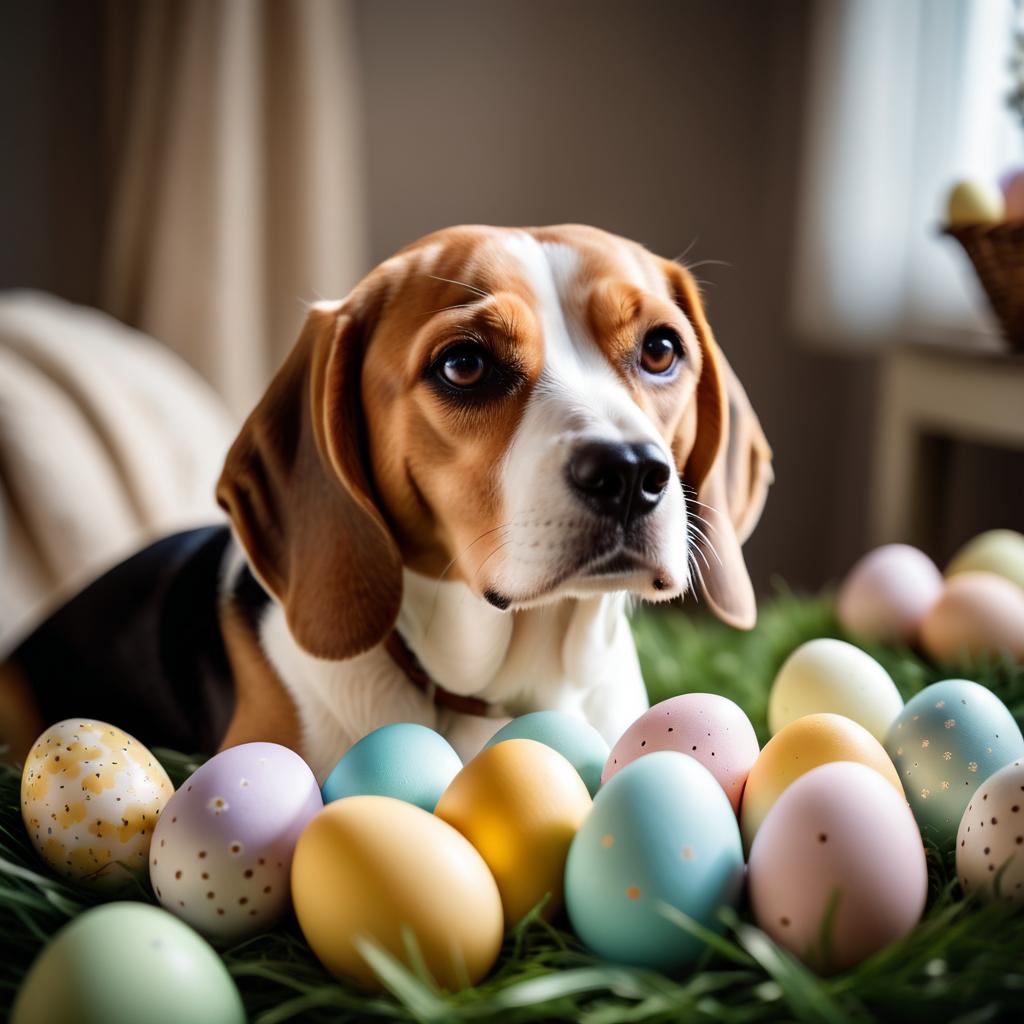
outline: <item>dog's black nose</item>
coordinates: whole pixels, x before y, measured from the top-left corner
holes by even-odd
[[[633,521],[650,512],[657,506],[671,478],[672,467],[658,447],[652,443],[616,443],[604,441],[592,441],[580,445],[569,458],[567,474],[571,487],[587,506],[597,513],[614,518],[627,526]]]

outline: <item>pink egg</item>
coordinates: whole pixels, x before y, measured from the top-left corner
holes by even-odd
[[[922,841],[912,812],[890,783],[872,768],[853,762],[831,762],[811,770],[792,783],[775,803],[759,829],[750,852],[748,878],[751,905],[756,922],[773,939],[820,972],[830,973],[847,969],[910,932],[921,917],[927,896],[927,867]],[[821,947],[823,925],[831,908],[833,914],[827,947]]]
[[[943,579],[939,570],[926,554],[906,544],[890,544],[875,549],[859,560],[849,572],[838,594],[837,612],[840,623],[851,636],[862,641],[914,643],[921,622],[942,593]]]
[[[690,693],[671,698],[652,707],[633,723],[615,744],[604,767],[601,780],[603,785],[623,767],[647,753],[666,750],[686,753],[706,767],[725,790],[734,811],[738,810],[746,778],[759,753],[759,745],[753,727],[744,712],[732,701],[719,695],[704,693]]]
[[[1003,192],[1005,203],[1005,217],[1006,221],[1024,220],[1024,168],[1017,167],[1009,170],[1002,175],[999,182]]]

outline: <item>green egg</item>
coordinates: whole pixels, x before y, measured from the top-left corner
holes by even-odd
[[[952,576],[963,572],[980,571],[991,572],[1002,576],[1024,588],[1024,534],[1008,529],[995,529],[978,535],[964,545],[950,562],[945,575]]]
[[[600,786],[601,774],[609,754],[609,746],[598,731],[588,723],[568,713],[552,710],[545,710],[531,713],[515,718],[499,730],[486,745],[485,749],[509,739],[530,739],[554,749],[570,762],[582,779],[592,798]]]
[[[14,1004],[11,1024],[231,1024],[244,1024],[246,1016],[238,990],[218,954],[191,928],[161,908],[137,902],[114,902],[91,909],[67,924],[47,945],[29,969]]]

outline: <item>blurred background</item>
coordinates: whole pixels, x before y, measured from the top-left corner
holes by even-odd
[[[487,0],[154,0],[68,3],[36,0],[5,5],[0,43],[0,225],[0,468],[8,593],[0,637],[18,632],[45,606],[150,535],[215,516],[210,492],[225,445],[294,339],[308,301],[342,296],[372,265],[425,232],[461,221],[521,225],[582,221],[620,233],[696,268],[718,339],[746,387],[775,452],[776,483],[747,553],[756,586],[818,587],[836,579],[871,542],[912,540],[941,562],[964,540],[988,526],[1024,527],[1024,357],[1009,352],[964,251],[941,231],[949,186],[960,177],[990,180],[1024,160],[1024,132],[1007,99],[1017,85],[1012,0]]]

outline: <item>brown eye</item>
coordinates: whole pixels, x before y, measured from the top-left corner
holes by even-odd
[[[482,383],[486,379],[490,365],[486,354],[479,346],[467,344],[452,349],[443,357],[440,367],[440,374],[449,385],[462,389],[474,388]]]
[[[666,376],[672,372],[682,354],[682,344],[676,332],[669,328],[659,327],[651,330],[644,337],[641,348],[641,366],[649,375]]]

